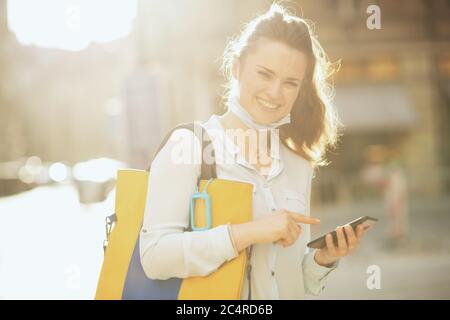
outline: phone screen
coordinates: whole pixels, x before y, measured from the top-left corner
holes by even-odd
[[[363,224],[365,230],[369,228],[375,224],[378,220],[378,219],[371,217],[367,216],[363,216],[348,223],[355,230],[358,225]],[[320,249],[326,246],[326,243],[325,238],[326,234],[314,240],[313,240],[306,245],[311,248]],[[337,239],[336,230],[334,230],[328,233],[332,234],[332,235],[335,245],[337,245]]]

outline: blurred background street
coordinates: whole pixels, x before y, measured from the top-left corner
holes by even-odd
[[[19,195],[0,199],[0,281],[0,299],[93,299],[103,256],[104,218],[114,210],[113,191],[105,201],[87,205],[79,203],[76,189],[69,185],[49,187],[40,187]],[[386,219],[380,209],[382,203],[375,201],[345,206],[324,208],[312,212],[323,221],[320,226],[313,230],[313,237],[323,233],[362,215],[377,217],[381,220],[368,234],[358,252],[342,260],[338,268],[329,276],[327,288],[321,296],[308,299],[448,299],[450,295],[450,238],[448,231],[450,198],[443,198],[438,201],[421,201],[412,203],[410,237],[396,246],[386,240]],[[368,276],[367,269],[370,265],[379,265],[381,274],[381,289],[369,290],[366,285]],[[21,212],[12,216],[11,212]]]
[[[105,217],[114,211],[114,188],[117,168],[145,169],[166,131],[180,122],[206,121],[212,113],[224,113],[221,97],[224,81],[220,73],[221,57],[228,40],[242,28],[242,24],[268,9],[271,3],[265,0],[194,0],[113,0],[0,0],[0,299],[93,299],[103,256],[102,244],[105,237]],[[318,170],[313,181],[311,215],[321,218],[322,224],[313,231],[313,237],[363,215],[375,216],[380,221],[369,233],[358,252],[344,259],[329,278],[327,289],[321,296],[309,299],[450,299],[450,143],[450,2],[445,0],[297,0],[284,3],[314,23],[316,33],[331,61],[341,61],[341,68],[334,78],[336,107],[344,127],[338,148],[329,152],[329,165]],[[367,22],[370,4],[378,6],[381,16],[381,29],[369,29]],[[380,267],[380,289],[368,289],[367,282],[370,266]]]
[[[342,260],[339,266],[329,278],[327,288],[319,298],[324,299],[450,299],[450,236],[447,229],[450,224],[450,198],[442,198],[431,201],[411,201],[410,224],[409,236],[398,243],[390,243],[387,233],[387,220],[382,211],[382,203],[375,201],[340,207],[332,207],[313,213],[322,219],[320,230],[325,232],[345,223],[359,216],[368,215],[381,219],[368,233],[358,251]],[[370,275],[367,269],[373,264],[379,267],[381,276],[380,289],[367,289],[367,280]],[[318,229],[313,232],[318,235],[323,234]]]

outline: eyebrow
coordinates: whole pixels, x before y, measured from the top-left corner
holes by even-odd
[[[261,65],[256,65],[259,67],[263,69],[267,72],[273,75],[276,75],[275,72],[270,69],[265,67]],[[286,80],[293,81],[299,81],[300,83],[300,79],[289,77],[285,79],[288,79]]]

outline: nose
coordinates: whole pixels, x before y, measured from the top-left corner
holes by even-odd
[[[268,93],[270,98],[272,102],[277,103],[281,100],[282,94],[281,88],[282,89],[281,83],[278,79],[271,82],[270,87]]]

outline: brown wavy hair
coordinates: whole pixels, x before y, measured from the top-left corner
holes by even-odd
[[[312,22],[289,13],[287,9],[275,2],[268,11],[249,22],[238,36],[228,43],[223,56],[222,70],[227,81],[223,98],[228,106],[228,101],[234,90],[238,90],[237,82],[232,75],[233,64],[242,59],[251,47],[261,38],[266,38],[280,42],[300,51],[306,55],[308,60],[307,69],[297,98],[291,112],[291,122],[280,127],[280,138],[283,144],[309,162],[315,167],[327,164],[325,157],[326,150],[336,145],[339,134],[340,123],[334,107],[331,102],[334,92],[331,75],[339,69],[340,61],[331,63],[313,32],[313,26]]]

